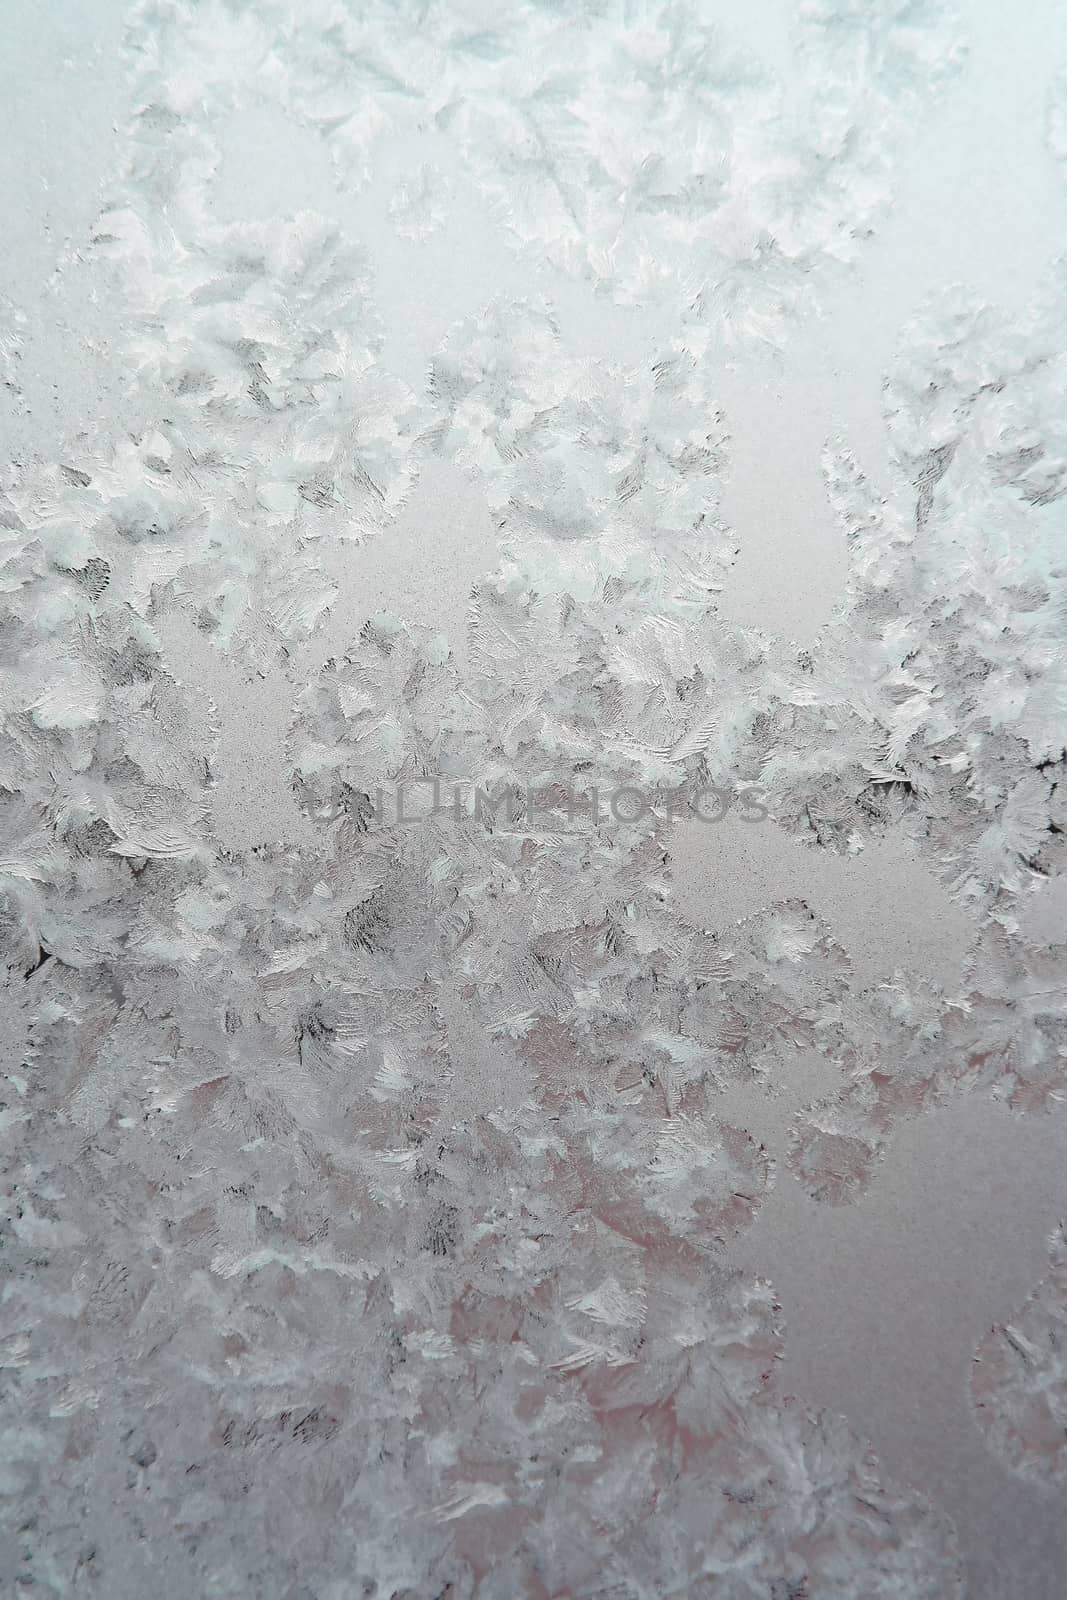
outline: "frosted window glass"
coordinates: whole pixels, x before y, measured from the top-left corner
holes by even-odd
[[[1061,1600],[1067,1589],[1067,559],[1067,25],[1051,0],[1012,13],[989,0],[582,0],[145,0],[7,0],[1,73],[0,420],[0,1593],[119,1600]]]

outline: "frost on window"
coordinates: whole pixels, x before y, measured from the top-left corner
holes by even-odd
[[[41,10],[13,0],[9,36],[11,226],[0,283],[0,1396],[0,1593],[337,1600],[1057,1600],[1067,1585],[1067,1535],[1048,1498],[1064,1481],[1062,1189],[1067,1078],[1067,563],[1065,29],[1050,12],[1012,26],[929,0],[552,4],[550,0],[169,0]],[[1013,1249],[984,1250],[1003,1186],[960,1214],[964,1109],[1008,1172]],[[916,1128],[941,1129],[935,1218],[947,1270],[920,1280],[899,1194],[930,1179]],[[885,1375],[920,1314],[939,1352],[896,1393]],[[801,1238],[819,1275],[775,1283],[785,1241]],[[983,207],[999,205],[1015,243],[1009,261]],[[992,81],[1017,117],[987,119]]]
[[[1067,1360],[1067,1240],[1062,1224],[1050,1241],[1050,1271],[1011,1318],[994,1327],[976,1351],[970,1386],[978,1418],[991,1446],[1013,1470],[1055,1490],[1067,1474]]]

